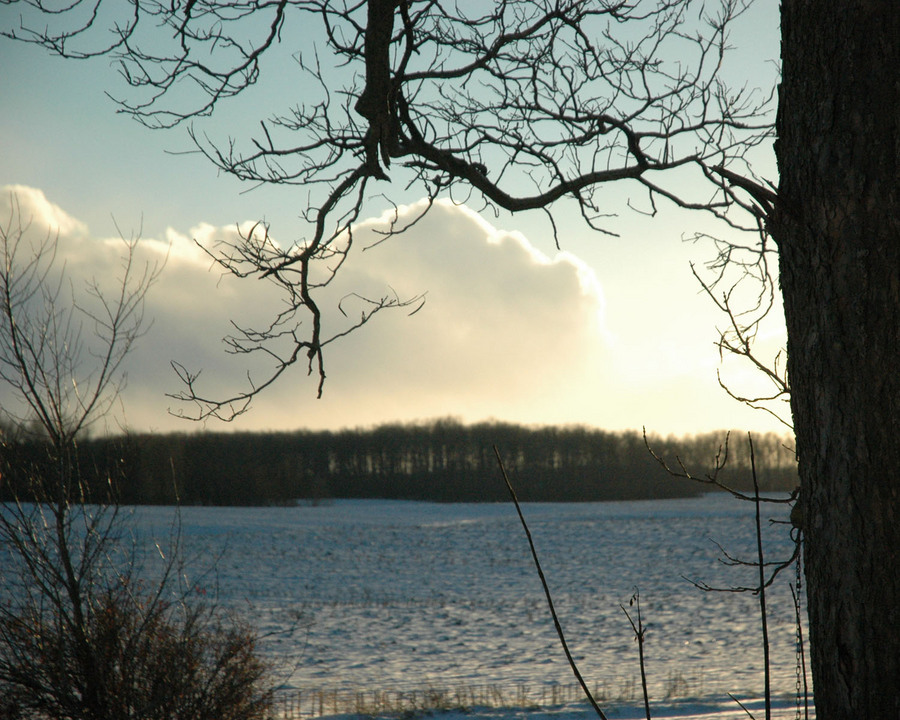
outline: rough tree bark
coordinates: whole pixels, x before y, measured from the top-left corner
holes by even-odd
[[[900,14],[894,0],[862,0],[838,3],[786,0],[782,6],[783,68],[776,149],[780,170],[779,207],[771,228],[780,248],[780,269],[788,336],[788,362],[804,507],[812,666],[818,719],[864,718],[868,720],[900,718],[900,654],[896,649],[900,626],[900,212]]]

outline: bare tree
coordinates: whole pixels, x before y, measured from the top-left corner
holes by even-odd
[[[773,137],[767,93],[757,97],[721,83],[730,25],[746,4],[725,0],[716,7],[680,0],[622,2],[587,0],[510,0],[495,3],[449,4],[434,0],[321,0],[159,3],[137,0],[126,7],[109,2],[75,0],[64,11],[24,17],[7,35],[39,44],[64,57],[113,56],[130,88],[120,107],[151,127],[199,120],[254,85],[309,23],[318,22],[322,46],[296,55],[313,84],[300,104],[267,118],[251,141],[211,139],[193,123],[196,145],[221,169],[249,182],[296,184],[307,193],[309,236],[287,249],[249,237],[239,247],[211,250],[230,273],[266,278],[284,290],[287,307],[262,331],[238,330],[232,348],[239,352],[274,352],[277,374],[303,358],[323,379],[322,347],[341,333],[324,334],[313,292],[331,280],[353,242],[353,226],[373,185],[389,177],[433,198],[439,195],[509,211],[547,210],[562,200],[574,203],[590,225],[604,231],[605,183],[622,180],[647,193],[642,210],[652,212],[660,199],[713,213],[730,225],[756,233],[764,226],[777,244],[780,285],[787,323],[791,410],[799,455],[816,698],[820,717],[897,717],[900,708],[900,655],[895,628],[900,627],[900,527],[895,476],[900,457],[896,399],[900,394],[900,294],[896,290],[898,254],[896,67],[900,66],[900,16],[891,0],[821,4],[791,0],[781,3],[782,73],[777,120],[778,190],[754,175],[747,153]],[[240,413],[265,380],[223,402],[199,394],[195,374],[183,370],[184,399],[195,401],[198,416]],[[709,181],[699,197],[682,193],[691,172]],[[390,295],[363,306],[371,311],[404,304]],[[753,240],[747,246],[761,257],[769,249]]]
[[[0,233],[0,379],[18,403],[5,403],[2,412],[11,424],[37,426],[61,456],[91,424],[107,415],[124,382],[123,361],[145,329],[143,302],[147,291],[158,275],[159,267],[147,265],[142,268],[136,265],[137,239],[126,240],[116,289],[106,294],[96,279],[89,280],[78,293],[57,262],[58,236],[48,235],[36,242],[31,242],[30,219],[23,218],[18,198],[11,195],[11,213]]]
[[[12,437],[0,436],[0,495],[12,499],[0,505],[0,714],[5,718],[210,718],[263,718],[272,698],[263,681],[267,669],[256,654],[252,631],[226,622],[216,608],[196,602],[181,582],[177,542],[154,576],[141,575],[137,550],[128,542],[115,500],[115,476],[100,488],[88,482],[78,460],[78,435],[110,409],[123,380],[123,362],[144,328],[143,300],[161,268],[136,263],[137,239],[127,241],[116,286],[108,295],[95,280],[87,283],[84,293],[77,293],[57,261],[58,240],[51,233],[33,243],[30,224],[13,195],[10,216],[0,228],[0,381],[19,403],[4,402],[2,428],[25,428]]]

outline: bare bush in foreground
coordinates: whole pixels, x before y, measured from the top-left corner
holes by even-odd
[[[135,262],[136,239],[127,243],[117,287],[107,295],[97,281],[88,282],[84,296],[65,297],[70,284],[56,262],[58,241],[49,235],[34,244],[15,197],[9,219],[0,228],[0,380],[13,399],[3,407],[5,433],[0,434],[0,487],[14,498],[0,508],[0,717],[13,719],[122,720],[253,720],[266,718],[272,701],[265,666],[257,655],[253,631],[229,620],[216,606],[198,602],[180,570],[177,535],[169,552],[158,552],[162,562],[147,573],[116,504],[116,477],[108,477],[105,487],[91,487],[82,476],[77,459],[79,433],[108,411],[122,383],[122,363],[143,329],[143,300],[159,269],[152,265],[138,272]],[[26,460],[20,445],[28,436],[42,450],[40,457]]]

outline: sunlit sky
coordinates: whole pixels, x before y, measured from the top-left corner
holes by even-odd
[[[254,402],[252,410],[227,426],[211,421],[202,426],[173,417],[179,405],[165,394],[181,389],[169,361],[200,369],[209,395],[242,388],[246,369],[240,358],[226,356],[221,340],[233,319],[241,323],[264,318],[277,301],[262,282],[226,279],[193,244],[233,234],[236,225],[265,218],[275,236],[301,237],[304,194],[296,188],[250,188],[216,172],[205,158],[193,152],[185,128],[152,132],[121,113],[105,94],[126,91],[108,61],[64,62],[39,49],[0,39],[0,215],[5,223],[13,191],[36,231],[58,230],[69,273],[90,277],[109,264],[119,232],[141,234],[145,259],[169,255],[164,271],[147,298],[147,315],[154,323],[131,355],[116,423],[137,431],[332,428],[452,416],[469,423],[492,419],[533,424],[585,424],[607,429],[646,429],[666,436],[725,428],[783,431],[785,427],[765,413],[742,407],[718,387],[717,327],[724,322],[691,273],[690,262],[701,264],[712,257],[712,247],[682,241],[696,229],[708,229],[706,218],[665,207],[652,219],[627,209],[628,187],[611,192],[609,228],[619,237],[600,235],[562,212],[558,252],[548,222],[540,215],[479,215],[471,208],[441,204],[409,233],[352,257],[341,281],[346,292],[360,286],[393,289],[403,297],[427,292],[426,305],[416,315],[382,314],[357,333],[329,347],[326,357],[328,376],[322,399],[316,399],[316,382],[300,366]],[[741,63],[770,86],[778,50],[777,2],[758,2],[733,38]],[[751,394],[763,386],[749,369],[727,366],[722,373],[737,390]],[[771,354],[784,344],[783,328],[777,321],[766,328],[760,344]],[[372,217],[361,224],[361,237],[384,224],[375,198]],[[226,137],[230,128],[214,117],[209,127]],[[0,24],[8,27],[13,9],[1,7]],[[404,198],[403,213],[415,212],[415,198]]]

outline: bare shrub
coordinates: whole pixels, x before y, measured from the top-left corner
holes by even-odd
[[[57,240],[50,236],[33,244],[29,237],[30,220],[24,220],[14,197],[10,219],[0,226],[0,382],[23,411],[17,416],[6,402],[0,413],[0,496],[9,499],[0,506],[0,717],[13,719],[120,720],[254,720],[268,717],[272,696],[266,666],[257,655],[255,633],[192,592],[183,572],[177,532],[171,540],[171,552],[160,551],[161,565],[146,569],[116,503],[116,477],[108,477],[105,486],[85,481],[78,460],[78,434],[109,410],[121,386],[123,360],[143,329],[143,300],[158,271],[155,266],[138,271],[135,262],[136,240],[127,241],[119,283],[108,295],[94,280],[80,299],[56,263]],[[71,286],[74,292],[70,301],[64,289]]]

